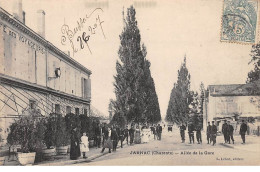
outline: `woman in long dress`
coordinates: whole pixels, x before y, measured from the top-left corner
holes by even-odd
[[[111,150],[113,147],[112,141],[110,137],[111,137],[111,133],[110,129],[106,126],[105,125],[103,132],[104,143],[103,146],[101,153],[103,153],[106,147],[107,148],[109,149],[109,153],[111,153]]]
[[[80,149],[83,155],[83,158],[87,158],[86,155],[86,154],[89,150],[89,146],[88,137],[87,137],[85,132],[84,132],[82,137],[81,138],[81,144]]]
[[[75,160],[79,158],[77,157],[80,157],[80,140],[77,134],[76,129],[77,128],[74,128],[71,133],[71,141],[70,154],[70,158],[71,160]]]
[[[142,143],[148,143],[149,141],[150,134],[150,130],[146,128],[143,128],[142,131],[142,135],[141,139]]]
[[[141,132],[139,126],[136,127],[135,136],[135,142],[136,144],[140,144],[141,142]]]

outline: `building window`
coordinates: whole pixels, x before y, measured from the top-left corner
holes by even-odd
[[[59,113],[60,115],[60,105],[59,104],[55,104],[55,113]]]
[[[88,113],[87,109],[83,109],[84,116],[85,114],[87,117]]]
[[[29,100],[29,105],[30,109],[36,109],[36,101],[34,100]]]
[[[71,112],[71,108],[72,107],[68,106],[66,108],[66,114],[70,114]]]
[[[90,98],[91,96],[91,83],[90,79],[86,79],[82,77],[81,79],[81,83],[82,97],[85,98]]]
[[[79,108],[75,108],[75,114],[78,115],[79,115]]]

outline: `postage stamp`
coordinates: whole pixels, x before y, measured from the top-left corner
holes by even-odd
[[[258,6],[258,1],[256,0],[224,0],[221,31],[221,41],[233,42],[238,43],[255,43],[257,39],[257,22],[258,16],[257,17]]]

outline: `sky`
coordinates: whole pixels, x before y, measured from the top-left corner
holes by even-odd
[[[108,109],[109,99],[115,98],[113,82],[115,81],[113,77],[116,73],[115,66],[118,59],[118,51],[120,44],[119,36],[123,28],[123,13],[130,5],[134,5],[141,36],[141,41],[147,48],[147,58],[151,63],[151,73],[154,80],[159,102],[162,118],[165,118],[171,91],[173,85],[177,80],[177,72],[180,67],[185,55],[187,59],[187,66],[191,76],[191,90],[199,91],[200,82],[203,82],[205,86],[217,84],[238,84],[245,83],[248,73],[253,67],[247,64],[250,60],[250,55],[251,45],[222,42],[220,40],[221,19],[223,6],[223,0],[139,0],[68,0],[23,0],[23,9],[26,13],[26,25],[37,32],[37,10],[41,9],[45,10],[46,34],[45,38],[54,45],[63,51],[70,51],[71,57],[79,62],[92,71],[91,79],[92,87],[92,93],[91,104],[106,115],[108,115]],[[90,36],[88,43],[89,49],[83,41],[84,48],[73,54],[73,50],[67,36],[62,33],[62,29],[65,23],[72,30],[78,26],[77,22],[93,13],[85,22],[80,31],[77,31],[72,40],[74,46],[80,49],[80,42],[76,39],[82,39],[83,32],[90,33],[95,33]],[[0,0],[0,6],[12,14],[14,0]],[[62,43],[62,36],[67,37],[66,41]],[[90,30],[88,26],[92,26],[97,29]],[[99,15],[99,21],[95,20]],[[87,39],[86,34],[83,38]]]

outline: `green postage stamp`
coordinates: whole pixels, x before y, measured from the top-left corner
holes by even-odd
[[[258,3],[260,3],[256,0],[224,0],[223,9],[222,23],[221,30],[221,41],[233,42],[238,43],[256,43],[257,39],[257,35],[258,11]]]

